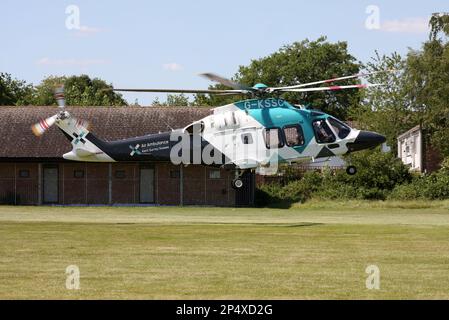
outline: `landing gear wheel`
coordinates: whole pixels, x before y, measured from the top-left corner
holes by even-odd
[[[357,172],[357,168],[354,166],[348,166],[346,170],[346,173],[351,176],[355,175]]]
[[[237,178],[232,181],[232,187],[235,189],[239,189],[243,187],[243,180],[239,178]]]

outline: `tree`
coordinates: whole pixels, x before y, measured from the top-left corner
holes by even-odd
[[[21,80],[13,79],[10,74],[6,73],[0,73],[0,105],[18,105],[29,104],[33,92],[33,88],[31,84],[27,84],[26,82]]]
[[[158,97],[152,103],[153,106],[190,106],[191,104],[188,97],[186,95],[182,94],[168,94],[165,102],[160,102]]]
[[[127,105],[127,102],[123,99],[121,94],[116,93],[110,89],[113,87],[104,81],[97,78],[92,79],[86,75],[80,75],[82,76],[60,77],[54,77],[52,76],[45,79],[36,87],[33,96],[33,105],[55,105],[56,102],[53,96],[54,94],[54,88],[61,85],[64,85],[65,93],[65,98],[68,105],[77,106],[122,106]]]
[[[431,31],[430,36],[428,41],[424,43],[421,51],[411,51],[407,57],[407,61],[408,93],[407,97],[413,104],[414,111],[417,113],[419,122],[423,127],[433,146],[435,147],[445,156],[449,156],[449,48],[449,15],[445,14],[434,14],[430,21]]]
[[[377,73],[369,78],[369,82],[381,84],[381,86],[368,89],[363,92],[363,98],[359,106],[353,106],[350,110],[350,116],[357,124],[359,128],[378,132],[386,136],[388,145],[392,148],[394,153],[397,148],[397,137],[404,132],[416,125],[416,115],[413,110],[410,100],[406,98],[408,89],[407,80],[405,73],[406,60],[396,53],[380,56],[376,51],[376,55],[364,66],[365,72],[369,73],[378,71],[395,70],[394,72]]]
[[[327,79],[338,76],[355,74],[359,71],[360,65],[353,56],[348,53],[347,42],[329,43],[326,37],[322,37],[314,41],[305,40],[284,46],[274,53],[266,57],[254,60],[247,66],[240,66],[233,80],[252,86],[257,83],[263,83],[269,86],[286,86]],[[341,118],[346,119],[347,111],[349,106],[359,103],[361,94],[356,90],[345,90],[343,91],[299,93],[287,93],[282,96],[291,103],[310,103],[312,107],[317,108]],[[236,97],[210,97],[202,95],[196,95],[194,105],[218,105],[234,102]],[[209,87],[215,89],[222,89],[221,84]],[[359,80],[352,80],[345,84],[355,84]]]

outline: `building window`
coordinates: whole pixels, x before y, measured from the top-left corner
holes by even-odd
[[[120,179],[124,179],[126,178],[126,174],[124,170],[119,170],[115,171],[115,178]]]
[[[246,134],[242,134],[241,136],[243,144],[249,145],[247,144],[253,144],[253,138],[252,134],[248,133],[244,133]]]
[[[275,148],[280,148],[284,145],[283,144],[280,132],[281,132],[279,128],[271,128],[265,130],[265,140],[267,149]]]
[[[318,143],[331,143],[335,142],[336,139],[332,131],[324,119],[320,119],[322,120],[317,120],[313,122],[313,127],[316,139]]]
[[[209,173],[209,179],[220,179],[221,177],[221,171],[219,170],[210,170]]]
[[[19,170],[19,177],[22,178],[29,178],[30,176],[30,171],[25,169],[23,170]]]
[[[298,125],[292,125],[294,126],[290,126],[284,127],[284,131],[285,139],[286,143],[289,147],[300,146],[304,144],[304,136],[302,130],[302,128]]]
[[[84,170],[74,170],[74,175],[73,173],[74,178],[79,179],[85,178],[84,177]]]
[[[170,178],[175,179],[179,179],[180,177],[180,170],[178,169],[174,170],[170,170]]]

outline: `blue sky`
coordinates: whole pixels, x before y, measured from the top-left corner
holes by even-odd
[[[406,53],[408,47],[418,49],[428,36],[426,20],[434,12],[449,12],[448,0],[406,1],[402,0],[390,1],[377,0],[363,1],[348,0],[332,1],[239,1],[231,0],[220,2],[202,0],[188,1],[128,1],[84,0],[60,1],[42,0],[38,1],[2,0],[0,4],[0,33],[2,45],[0,51],[0,71],[36,84],[47,75],[68,75],[85,73],[93,77],[100,77],[118,87],[208,88],[209,82],[196,75],[202,72],[213,72],[226,76],[232,76],[240,65],[249,63],[251,59],[262,57],[275,51],[283,45],[308,38],[313,39],[325,34],[332,41],[348,41],[350,53],[363,62],[368,61],[376,49],[385,54],[392,52]],[[379,26],[373,30],[367,29],[365,24],[369,15],[365,12],[371,4],[379,9]],[[65,11],[70,4],[79,7],[79,27],[69,30],[66,25],[66,20],[71,17]],[[126,98],[132,103],[136,97],[141,104],[149,105],[155,96],[148,94],[125,94]]]

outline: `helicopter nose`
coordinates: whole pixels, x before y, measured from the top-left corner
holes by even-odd
[[[349,143],[347,144],[349,152],[358,151],[373,148],[385,142],[386,142],[386,137],[383,136],[377,133],[368,131],[360,131],[360,132],[356,139],[353,143]]]

